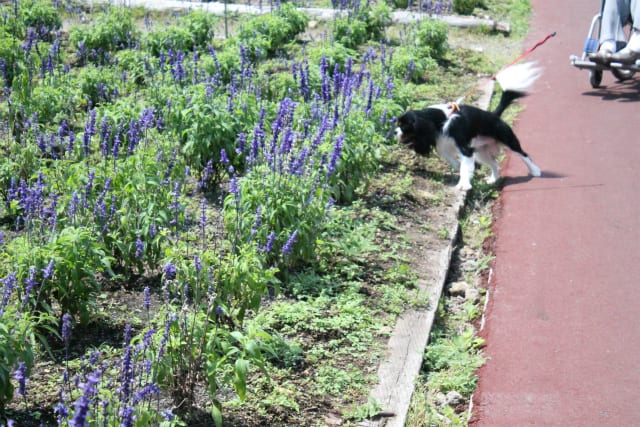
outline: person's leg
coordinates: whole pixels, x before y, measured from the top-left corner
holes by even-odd
[[[606,51],[613,52],[617,51],[616,42],[626,42],[626,37],[624,31],[624,25],[629,21],[631,14],[630,12],[631,2],[636,3],[640,6],[640,1],[632,0],[606,0],[602,14],[600,34],[600,51]]]
[[[636,10],[640,13],[640,0],[605,0],[605,4],[603,8],[600,31],[600,46],[598,52],[589,55],[589,59],[594,62],[605,65],[615,62],[628,63],[626,64],[634,63],[636,59],[636,54],[628,46],[617,52],[619,42],[623,44],[627,42],[624,27],[632,18],[634,14],[638,16],[638,24],[640,24],[640,14],[635,13]],[[631,45],[638,43],[638,50],[640,53],[640,38]]]
[[[631,0],[630,5],[630,16],[632,23],[632,32],[629,39],[628,44],[628,48],[632,51],[636,52],[640,52],[640,0]]]
[[[610,62],[618,62],[624,64],[634,64],[640,57],[640,0],[629,0],[630,4],[630,18],[633,22],[630,36],[626,47],[615,53],[607,56]]]

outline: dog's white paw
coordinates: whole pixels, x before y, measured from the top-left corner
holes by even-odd
[[[540,169],[536,166],[535,168],[531,168],[530,170],[530,174],[535,177],[539,177],[542,176],[542,173]]]
[[[535,177],[540,177],[542,174],[541,170],[530,158],[525,156],[521,156],[522,159],[526,165],[529,171],[530,175],[531,175]]]
[[[459,182],[456,186],[456,190],[465,191],[471,190],[472,186],[470,183],[463,183]]]
[[[498,178],[498,177],[491,175],[485,179],[485,182],[488,184],[495,184],[497,182]]]

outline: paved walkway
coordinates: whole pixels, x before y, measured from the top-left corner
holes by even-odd
[[[495,427],[545,426],[614,427],[640,426],[640,76],[629,82],[617,83],[610,72],[604,74],[602,89],[591,89],[588,72],[576,69],[569,64],[569,54],[580,54],[592,18],[599,8],[599,1],[569,0],[532,0],[534,15],[526,48],[555,30],[559,34],[531,56],[544,68],[544,75],[537,83],[536,93],[521,102],[526,106],[515,127],[525,149],[543,170],[544,178],[525,180],[526,168],[517,158],[509,157],[502,173],[508,177],[497,208],[494,274],[490,286],[490,301],[483,336],[487,339],[486,354],[490,359],[480,373],[479,389],[474,397],[474,415],[471,425]]]

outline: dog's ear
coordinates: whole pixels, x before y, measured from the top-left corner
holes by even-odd
[[[410,110],[411,111],[407,111],[400,116],[397,121],[398,126],[409,125],[407,126],[415,127],[416,117],[414,112]]]

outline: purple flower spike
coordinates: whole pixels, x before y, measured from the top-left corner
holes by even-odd
[[[342,133],[336,140],[333,152],[332,152],[327,169],[327,176],[331,175],[336,171],[338,161],[340,157],[342,149],[345,136]]]
[[[54,272],[54,259],[50,260],[46,267],[42,270],[44,279],[48,279],[52,277]]]
[[[151,305],[150,296],[150,290],[148,286],[147,285],[144,289],[143,294],[144,292],[144,307],[147,312],[151,311],[150,310],[150,303]]]
[[[83,394],[75,403],[75,414],[69,425],[76,427],[83,427],[88,425],[87,417],[89,415],[92,399],[97,392],[97,385],[99,382],[99,374],[97,371],[87,376],[87,382],[81,385],[81,387]]]
[[[165,277],[167,280],[171,280],[175,278],[176,276],[177,270],[175,265],[171,263],[166,263],[163,269],[163,270]]]
[[[26,390],[26,382],[28,381],[27,374],[27,367],[25,362],[20,361],[18,367],[14,374],[14,378],[18,384],[18,394],[26,398],[27,391]]]
[[[68,346],[69,341],[70,341],[72,325],[72,317],[69,313],[65,313],[63,316],[62,321],[62,330],[61,332],[63,341],[65,342],[65,346]]]
[[[220,162],[226,165],[230,164],[228,163],[230,162],[225,149],[223,147],[220,152]]]
[[[136,247],[135,254],[135,258],[139,260],[143,258],[142,257],[144,253],[144,242],[141,240],[140,235],[137,235],[136,241],[135,243]]]
[[[298,232],[297,228],[290,236],[289,238],[283,247],[282,250],[283,255],[289,255],[293,252],[293,248],[297,240]]]

